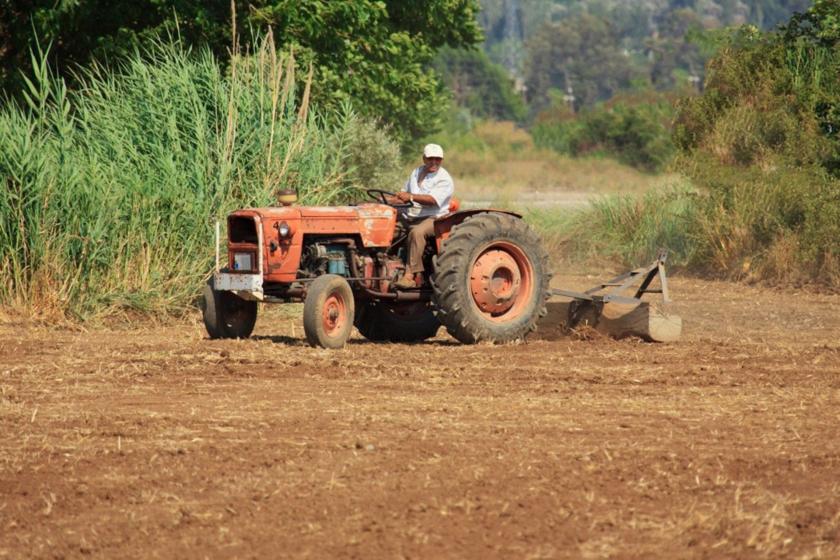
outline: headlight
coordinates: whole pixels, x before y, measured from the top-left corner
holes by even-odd
[[[278,226],[278,233],[281,238],[286,238],[290,237],[292,232],[291,228],[287,222],[283,221]]]

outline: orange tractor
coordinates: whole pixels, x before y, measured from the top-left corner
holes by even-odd
[[[405,271],[407,228],[398,215],[399,205],[388,204],[388,191],[368,190],[375,202],[339,207],[299,207],[288,201],[284,206],[238,210],[228,216],[227,266],[217,269],[204,291],[203,318],[210,338],[248,338],[256,322],[258,302],[304,302],[303,321],[307,342],[316,347],[341,348],[355,325],[363,336],[374,341],[410,342],[433,338],[442,324],[452,336],[464,343],[519,340],[535,329],[538,318],[546,313],[549,280],[548,259],[536,234],[514,213],[495,210],[458,210],[456,201],[449,213],[434,222],[435,240],[427,245],[424,255],[425,271],[423,282],[410,289],[398,289],[393,283]]]

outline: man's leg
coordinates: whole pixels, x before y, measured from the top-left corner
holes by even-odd
[[[407,273],[412,274],[422,273],[424,270],[423,255],[428,240],[434,237],[434,218],[427,218],[422,221],[412,226],[409,233],[408,254],[408,262]]]
[[[429,239],[434,238],[434,218],[427,218],[411,225],[409,230],[407,244],[408,253],[407,258],[408,262],[406,268],[405,275],[395,284],[401,288],[407,288],[416,287],[415,274],[424,272],[423,255],[426,244]]]

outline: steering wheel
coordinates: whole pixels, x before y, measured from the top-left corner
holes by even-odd
[[[368,196],[374,200],[393,207],[405,207],[412,206],[408,203],[396,204],[389,203],[386,197],[392,196],[396,196],[398,193],[383,190],[379,189],[367,189],[366,192]]]

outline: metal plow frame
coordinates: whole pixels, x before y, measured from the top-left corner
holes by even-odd
[[[585,323],[615,338],[621,338],[627,336],[638,336],[649,341],[669,342],[678,339],[681,333],[681,319],[677,316],[665,313],[663,306],[671,302],[665,265],[667,258],[667,250],[659,250],[656,260],[648,266],[631,270],[583,292],[560,289],[551,289],[552,295],[567,297],[573,300],[569,303],[565,326],[570,329]],[[651,307],[650,302],[641,299],[646,294],[661,294],[661,306]],[[659,279],[659,288],[650,288],[655,278]],[[625,295],[633,289],[633,296]]]

